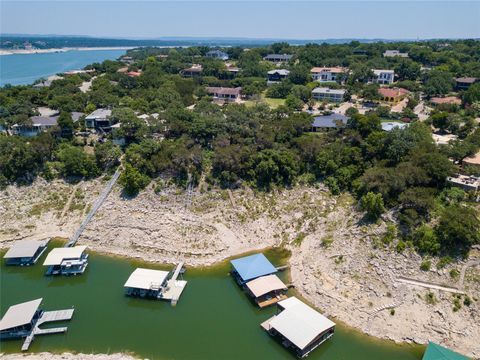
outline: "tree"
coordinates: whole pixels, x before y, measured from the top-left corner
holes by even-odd
[[[477,216],[476,211],[472,208],[460,205],[451,205],[444,209],[444,210],[441,214],[438,224],[435,229],[435,232],[443,248],[452,252],[466,253],[472,245],[480,244],[480,221]]]
[[[72,138],[73,136],[74,124],[72,118],[71,113],[63,111],[62,111],[59,116],[58,121],[57,119],[57,124],[60,128],[60,133],[62,137],[68,138]]]
[[[480,101],[480,83],[476,83],[476,84],[471,85],[468,90],[464,92],[462,97],[465,104],[472,104]]]
[[[398,76],[399,80],[410,80],[414,81],[415,80],[419,77],[420,73],[420,66],[421,65],[416,62],[410,60],[404,59],[395,67],[395,74]]]
[[[430,96],[439,95],[444,95],[453,90],[454,83],[453,78],[451,74],[447,72],[437,70],[433,70],[428,73],[424,88],[426,94]]]
[[[146,130],[146,125],[144,120],[138,118],[135,114],[132,109],[128,108],[117,108],[112,111],[112,118],[116,121],[120,122],[121,126],[119,132],[121,137],[123,135],[127,144],[134,142],[140,142],[145,134]]]
[[[119,159],[122,153],[119,147],[110,141],[105,141],[107,142],[97,144],[95,147],[94,152],[96,160],[98,167],[104,170],[119,164]]]
[[[366,195],[362,196],[360,203],[360,206],[362,210],[367,212],[368,217],[374,220],[378,219],[385,210],[383,199],[381,194],[379,193],[368,192]]]
[[[416,247],[420,252],[429,254],[433,255],[437,255],[440,251],[441,245],[438,239],[435,231],[429,225],[423,225],[417,228],[413,234],[413,242]]]
[[[289,109],[294,110],[300,110],[303,108],[304,104],[304,102],[299,98],[291,94],[289,94],[286,99],[285,104]]]
[[[148,185],[150,181],[149,177],[141,173],[135,168],[131,165],[127,163],[125,169],[120,177],[120,183],[123,185],[125,194],[129,196],[133,196],[137,195],[139,191],[143,189]]]
[[[82,148],[76,147],[65,143],[60,145],[55,154],[56,159],[61,163],[61,171],[62,175],[67,177],[71,176],[92,177],[99,175],[99,170],[92,156],[85,153]]]

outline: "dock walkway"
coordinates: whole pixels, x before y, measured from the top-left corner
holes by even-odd
[[[110,180],[101,192],[99,197],[94,204],[92,208],[83,221],[73,236],[71,237],[69,241],[64,247],[71,247],[75,245],[81,235],[88,224],[98,210],[106,199],[115,184],[120,176],[122,169],[120,165]]]
[[[184,262],[180,262],[176,267],[172,275],[168,281],[166,286],[164,290],[160,295],[161,299],[170,300],[172,305],[176,305],[188,281],[182,280],[177,280],[184,266]]]
[[[68,327],[62,327],[41,329],[39,326],[45,323],[52,322],[65,321],[69,320],[73,317],[74,309],[64,309],[66,310],[50,311],[46,311],[42,313],[42,314],[35,324],[33,329],[30,334],[26,337],[21,349],[23,351],[27,351],[30,345],[33,341],[36,335],[43,335],[59,333],[63,333],[67,331]]]

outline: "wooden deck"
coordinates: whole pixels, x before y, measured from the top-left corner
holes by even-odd
[[[284,300],[288,298],[288,296],[283,294],[264,301],[258,302],[257,303],[260,308],[262,308],[267,307],[277,303],[278,302],[282,300]]]

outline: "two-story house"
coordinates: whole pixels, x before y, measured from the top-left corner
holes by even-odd
[[[373,79],[372,77],[372,82],[380,84],[392,84],[394,81],[394,70],[377,69],[373,69],[372,71],[374,75]]]
[[[341,80],[341,76],[347,72],[347,69],[340,67],[315,67],[310,70],[310,72],[314,81],[325,82],[335,82]]]

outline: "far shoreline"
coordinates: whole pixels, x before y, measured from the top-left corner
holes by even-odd
[[[61,48],[39,49],[29,49],[31,50],[23,49],[0,49],[0,56],[15,55],[24,55],[39,54],[54,53],[74,51],[97,51],[120,50],[130,50],[139,47],[126,46],[122,47],[71,47]]]

